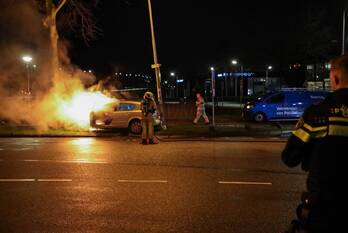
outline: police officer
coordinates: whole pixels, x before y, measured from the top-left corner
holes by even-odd
[[[297,124],[293,133],[288,140],[287,144],[282,153],[282,161],[289,167],[301,166],[303,170],[308,171],[307,182],[307,192],[303,193],[302,198],[302,202],[298,207],[296,211],[297,215],[297,219],[293,221],[288,232],[309,232],[313,233],[330,232],[339,232],[338,229],[346,229],[345,222],[343,214],[346,210],[348,196],[345,185],[347,176],[346,171],[348,167],[348,58],[347,54],[331,60],[330,82],[332,91],[325,100],[306,109],[302,117]]]
[[[157,109],[153,93],[149,92],[146,92],[143,97],[143,100],[141,101],[142,119],[142,144],[146,145],[149,140],[149,144],[155,144],[154,141],[154,120],[153,115]]]

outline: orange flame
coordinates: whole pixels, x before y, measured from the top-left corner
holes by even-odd
[[[85,89],[79,79],[70,79],[66,78],[55,83],[52,89],[38,105],[40,110],[40,120],[37,122],[42,130],[49,128],[60,128],[70,130],[88,130],[90,125],[90,113],[93,111],[97,111],[106,110],[109,103],[117,102],[117,99],[111,97],[99,91],[95,90],[95,86],[88,90]]]
[[[103,110],[107,104],[115,101],[115,99],[108,97],[100,92],[75,91],[71,97],[71,99],[67,100],[62,100],[59,104],[58,113],[60,117],[66,122],[76,125],[83,129],[89,129],[89,118],[90,112]]]

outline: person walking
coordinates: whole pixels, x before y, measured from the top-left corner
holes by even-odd
[[[154,99],[154,96],[152,92],[146,92],[143,97],[142,101],[141,101],[142,121],[142,137],[141,135],[143,145],[150,144],[155,144],[154,139],[154,119],[153,115],[157,109],[156,103]]]
[[[294,167],[301,165],[302,169],[308,172],[307,179],[307,191],[302,194],[302,203],[296,208],[297,219],[292,221],[287,232],[291,233],[296,232],[321,233],[326,232],[341,232],[341,229],[346,229],[346,223],[345,214],[347,203],[347,192],[345,188],[346,181],[346,171],[348,163],[347,149],[348,143],[348,55],[344,55],[331,60],[330,81],[332,91],[325,100],[306,109],[302,117],[298,122],[281,155],[282,161],[289,167]]]
[[[205,109],[205,104],[203,96],[202,97],[201,93],[197,93],[196,96],[197,100],[196,101],[196,105],[197,109],[196,113],[196,117],[193,121],[194,124],[197,124],[200,118],[203,116],[205,123],[205,124],[209,124],[209,120],[206,114]]]

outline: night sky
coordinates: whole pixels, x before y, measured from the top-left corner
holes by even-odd
[[[154,13],[159,61],[162,65],[163,72],[175,71],[175,72],[189,75],[197,73],[204,73],[211,64],[223,68],[228,65],[232,58],[237,58],[251,69],[262,69],[269,64],[279,68],[286,67],[291,60],[289,53],[293,39],[298,36],[296,29],[299,23],[296,19],[298,12],[305,7],[311,7],[311,2],[291,0],[277,1],[259,1],[255,3],[251,1],[213,1],[205,2],[177,0],[173,1],[158,1],[154,0],[152,4]],[[88,49],[84,45],[76,43],[74,51],[74,61],[87,66],[95,66],[100,70],[112,68],[116,70],[124,70],[149,71],[148,67],[152,64],[152,55],[147,0],[120,0],[116,1],[100,1],[96,15],[103,33]],[[340,40],[339,28],[341,27],[341,2],[327,1],[326,6],[330,16],[329,23],[335,33],[332,36],[332,40]]]

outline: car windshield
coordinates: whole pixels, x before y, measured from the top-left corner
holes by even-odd
[[[263,95],[262,95],[255,98],[256,101],[262,101],[266,99],[270,96],[274,94],[275,93],[268,93]]]

